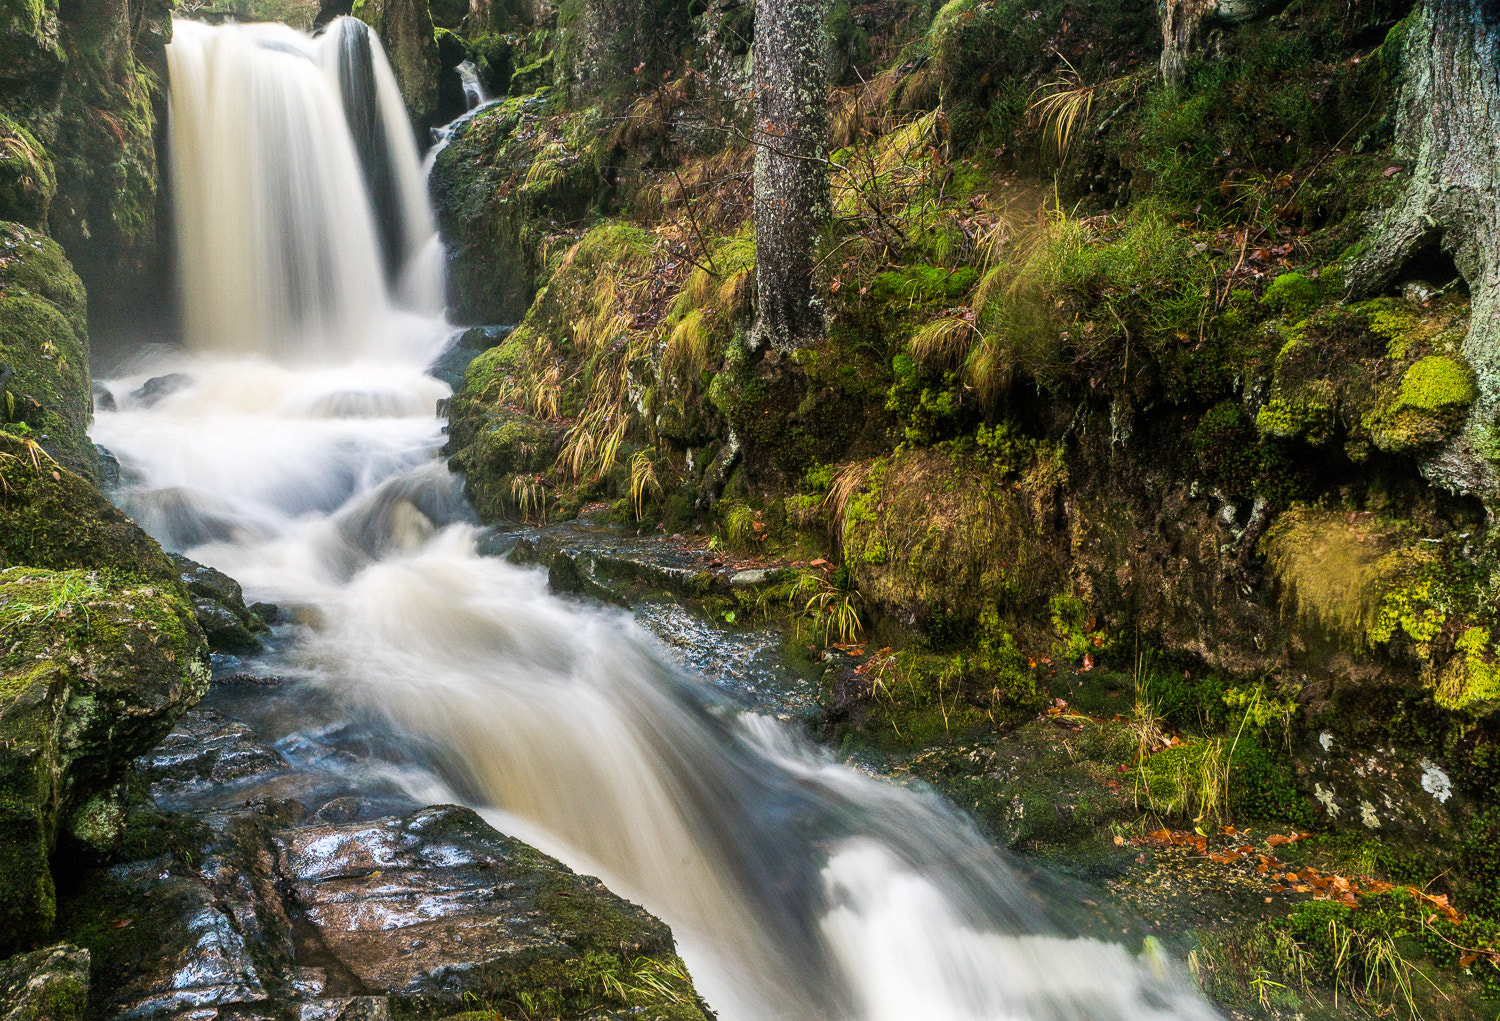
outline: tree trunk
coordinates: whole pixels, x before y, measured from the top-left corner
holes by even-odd
[[[1160,65],[1165,80],[1174,87],[1181,84],[1185,76],[1189,59],[1200,46],[1207,27],[1215,24],[1229,26],[1252,20],[1284,5],[1283,0],[1173,0],[1157,0],[1163,35],[1163,46]]]
[[[825,329],[824,313],[813,284],[814,255],[830,213],[828,164],[828,53],[823,0],[757,0],[755,9],[754,68],[755,161],[754,166],[754,219],[756,235],[757,320],[751,336],[752,348],[767,343],[780,351],[790,351],[821,339]]]
[[[1477,375],[1478,395],[1465,430],[1449,447],[1422,468],[1429,479],[1456,492],[1474,494],[1492,503],[1500,492],[1494,461],[1500,454],[1500,435],[1495,427],[1500,404],[1500,3],[1495,0],[1425,0],[1405,25],[1401,56],[1405,74],[1397,114],[1397,142],[1412,172],[1406,193],[1376,227],[1369,250],[1350,267],[1348,283],[1351,295],[1374,293],[1388,286],[1417,258],[1446,252],[1472,292],[1471,321],[1462,350]]]

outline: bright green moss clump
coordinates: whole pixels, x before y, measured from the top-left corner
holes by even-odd
[[[1387,398],[1364,417],[1364,423],[1377,447],[1392,453],[1410,452],[1433,446],[1450,437],[1461,424],[1464,412],[1476,395],[1474,381],[1468,369],[1452,358],[1441,355],[1428,355],[1409,367],[1396,387],[1387,389]]]

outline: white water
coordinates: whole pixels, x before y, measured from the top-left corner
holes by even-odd
[[[401,266],[383,265],[373,204],[343,109],[339,74],[329,72],[329,44],[275,26],[209,27],[179,23],[172,47],[172,139],[189,351],[145,354],[136,374],[109,382],[121,410],[98,414],[93,436],[120,458],[125,483],[118,500],[163,541],[240,579],[249,596],[300,609],[300,638],[279,667],[324,687],[351,708],[382,713],[395,744],[497,823],[642,903],[670,923],[701,991],[725,1021],[841,1019],[963,1021],[1207,1019],[1214,1015],[1177,977],[1151,969],[1116,944],[1058,935],[1033,895],[967,822],[936,799],[887,784],[837,764],[770,719],[730,710],[701,681],[669,668],[659,646],[624,613],[551,597],[543,573],[478,556],[457,483],[434,457],[442,439],[433,404],[447,389],[423,373],[449,333],[420,286],[403,295],[400,281],[432,280],[433,246],[411,229],[402,234]],[[182,371],[192,382],[149,406],[130,395],[150,374]],[[387,151],[404,210],[410,206],[417,154],[393,143]],[[397,111],[383,57],[375,60],[377,116],[388,124]]]

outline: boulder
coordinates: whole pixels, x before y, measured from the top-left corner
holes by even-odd
[[[88,481],[51,460],[42,447],[0,431],[0,566],[25,565],[61,571],[74,570],[96,571],[120,581],[155,586],[170,592],[182,594],[178,571],[151,537],[111,504]]]
[[[434,26],[426,0],[355,0],[351,9],[352,16],[366,23],[379,34],[413,125],[423,134],[433,123],[437,109],[440,68]]]
[[[0,963],[0,1017],[8,1021],[81,1021],[84,1015],[89,985],[90,956],[87,950],[66,944],[59,944],[48,948],[16,956]]]
[[[18,222],[37,229],[45,228],[49,208],[57,188],[54,166],[50,155],[40,143],[27,129],[0,112],[0,219]]]
[[[107,853],[124,832],[124,772],[132,760],[160,740],[180,715],[207,691],[209,676],[202,633],[176,589],[120,583],[83,571],[10,568],[0,574],[0,821],[0,947],[19,947],[50,932],[56,911],[51,859],[61,840],[70,840],[96,853]]]
[[[193,598],[195,614],[214,652],[249,653],[261,650],[261,643],[255,636],[268,630],[266,623],[246,606],[241,587],[236,581],[223,573],[178,554],[167,554]]]
[[[61,43],[58,0],[6,0],[0,8],[0,76],[11,81],[55,75],[61,68],[66,59]]]
[[[66,904],[70,933],[95,954],[95,1002],[107,1014],[153,1019],[198,1010],[315,1021],[383,1021],[393,1016],[443,1018],[484,1003],[488,1018],[508,1004],[545,1005],[550,1016],[616,1016],[701,1021],[706,1017],[663,923],[531,847],[496,832],[470,810],[446,805],[366,822],[328,823],[291,802],[259,801],[236,813],[213,815],[195,840],[184,825],[139,861],[92,873]]]

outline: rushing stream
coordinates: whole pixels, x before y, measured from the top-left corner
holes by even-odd
[[[423,190],[418,154],[380,45],[356,21],[341,19],[315,39],[280,26],[206,26],[179,21],[171,48],[172,162],[187,348],[147,350],[108,384],[119,409],[98,414],[93,436],[121,461],[120,503],[165,544],[240,579],[248,595],[293,611],[265,667],[372,727],[392,778],[424,796],[461,801],[661,916],[671,925],[702,993],[724,1019],[1188,1019],[1214,1016],[1178,976],[1113,944],[1059,933],[1028,886],[962,817],[936,799],[839,766],[771,718],[733,709],[711,685],[672,666],[663,648],[627,614],[549,595],[544,574],[477,554],[478,530],[437,453],[444,437],[433,408],[448,388],[426,372],[454,333],[441,316],[441,252]]]

